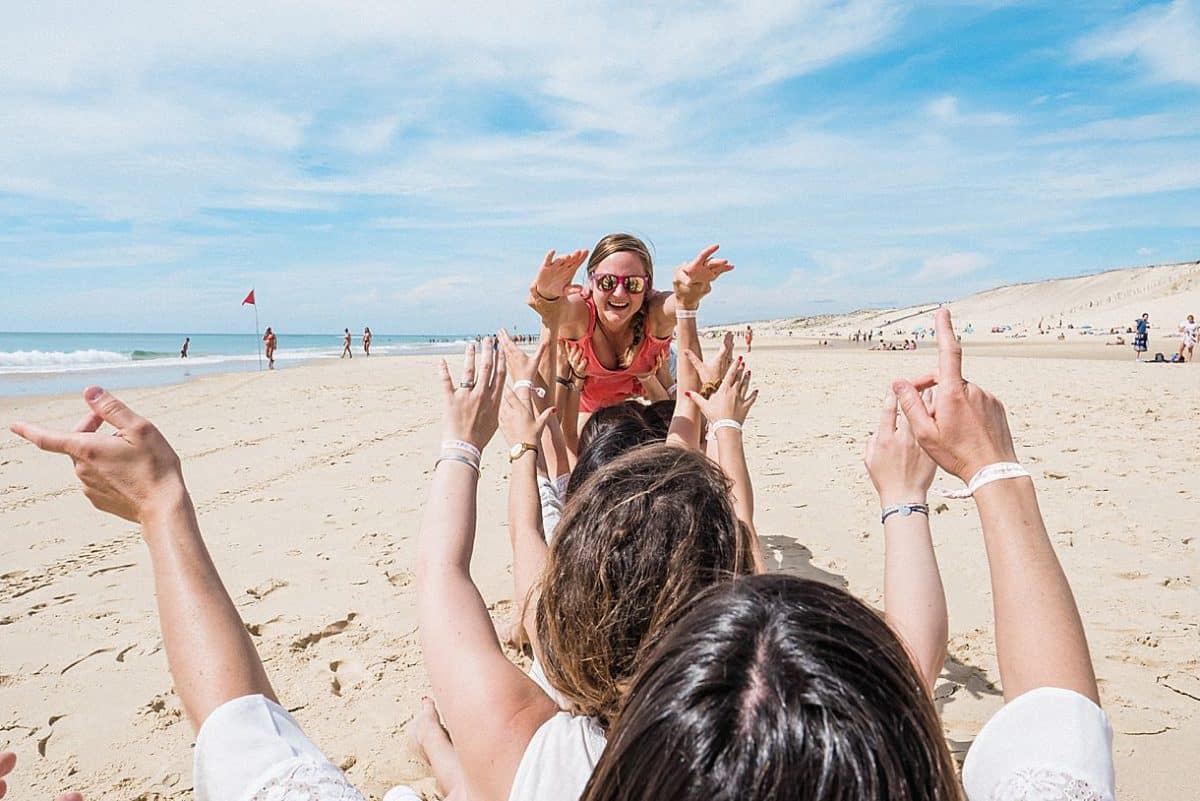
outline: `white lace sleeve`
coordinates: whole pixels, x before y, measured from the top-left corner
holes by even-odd
[[[363,801],[363,797],[304,734],[296,720],[278,704],[260,695],[252,695],[232,700],[215,709],[204,722],[197,737],[194,759],[195,801]]]
[[[276,772],[260,784],[247,801],[366,801],[361,793],[351,785],[341,770],[325,760],[318,761],[307,757],[299,757],[278,767]]]
[[[1106,715],[1094,702],[1078,693],[1056,688],[1037,688],[1009,702],[984,726],[968,753],[963,769],[963,782],[969,801],[1114,801],[1115,789],[1112,756],[1112,731]]]
[[[1062,771],[1048,769],[1026,768],[1013,773],[994,787],[988,801],[1111,801],[1111,796],[1105,796],[1085,780]]]

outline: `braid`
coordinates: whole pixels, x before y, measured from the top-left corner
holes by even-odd
[[[644,336],[648,303],[644,302],[642,306],[634,315],[631,321],[633,329],[633,337],[629,346],[621,358],[621,368],[628,368],[634,361],[636,357]]]

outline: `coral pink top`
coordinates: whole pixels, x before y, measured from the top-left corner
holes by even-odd
[[[578,341],[588,359],[588,377],[584,385],[580,403],[580,411],[589,413],[601,408],[619,403],[630,397],[643,395],[642,387],[636,376],[653,370],[660,355],[669,351],[671,337],[660,338],[652,335],[648,314],[646,318],[644,336],[638,352],[629,367],[618,370],[611,370],[603,366],[594,351],[592,340],[598,320],[597,310],[592,298],[585,298],[591,315],[586,335]]]

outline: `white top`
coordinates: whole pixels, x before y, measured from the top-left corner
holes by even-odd
[[[592,718],[560,712],[543,724],[535,733],[523,755],[513,780],[510,801],[575,801],[579,799],[606,744],[605,734]]]
[[[537,478],[542,514],[543,530],[548,544],[553,542],[555,532],[562,513],[565,496],[566,486],[569,479],[569,474],[562,475],[552,481],[546,476],[539,474]]]
[[[1197,340],[1196,336],[1197,329],[1200,324],[1190,322],[1185,319],[1180,324],[1180,333],[1181,341],[1186,345],[1195,345]]]
[[[969,801],[1114,801],[1115,783],[1112,755],[1112,729],[1104,712],[1088,698],[1072,691],[1055,688],[1039,688],[1024,694],[1005,705],[990,719],[976,738],[967,755],[962,772],[963,782]]]
[[[230,700],[213,711],[204,722],[197,737],[194,758],[194,785],[196,801],[366,801],[349,782],[342,771],[332,764],[304,734],[293,717],[276,703],[259,694]]]
[[[569,705],[565,696],[556,688],[549,681],[539,660],[535,656],[528,672],[529,678],[551,698],[560,709],[566,709]]]

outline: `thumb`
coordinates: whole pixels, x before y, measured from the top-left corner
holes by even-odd
[[[700,357],[690,350],[683,350],[682,352],[693,366],[698,369],[702,367],[704,363]]]
[[[937,426],[933,419],[930,415],[920,394],[911,382],[903,380],[894,380],[892,386],[892,391],[895,395],[901,410],[906,418],[911,429],[919,441],[933,439],[937,434]]]
[[[535,420],[535,424],[539,432],[543,429],[550,419],[557,411],[556,407],[548,407],[537,416]]]
[[[124,429],[142,421],[141,417],[128,408],[124,403],[110,393],[97,386],[90,386],[84,392],[84,398],[95,413],[105,421],[119,429]]]
[[[707,419],[711,419],[709,408],[709,400],[704,398],[699,392],[688,391],[683,394],[698,407],[702,414]]]

